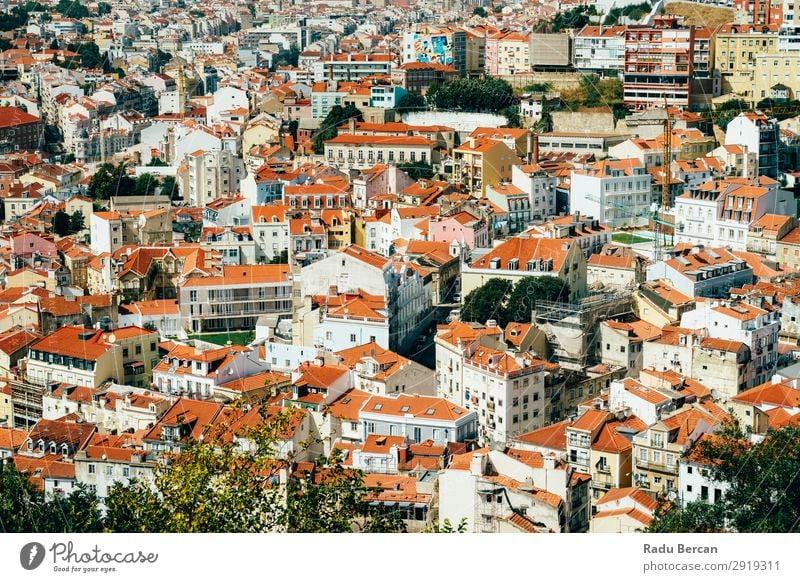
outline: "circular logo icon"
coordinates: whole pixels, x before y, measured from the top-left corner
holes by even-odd
[[[42,564],[46,554],[44,546],[37,542],[30,542],[23,546],[20,552],[20,562],[23,568],[27,570],[34,570]]]

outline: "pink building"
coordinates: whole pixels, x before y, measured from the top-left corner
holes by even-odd
[[[462,211],[453,215],[447,216],[431,217],[429,221],[430,235],[430,240],[440,242],[450,242],[454,241],[465,244],[470,249],[481,247],[489,247],[491,243],[488,221],[482,218],[478,218],[466,211]]]
[[[57,249],[55,243],[34,233],[24,233],[17,236],[12,239],[12,249],[15,256],[22,258],[29,258],[35,254],[46,257],[53,257],[57,256]]]

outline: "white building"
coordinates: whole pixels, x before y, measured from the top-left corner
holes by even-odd
[[[751,226],[766,214],[796,215],[796,203],[791,192],[779,189],[776,180],[761,176],[753,179],[735,178],[708,181],[696,188],[692,188],[675,199],[676,242],[729,247],[734,250],[746,251],[748,232]]]
[[[435,339],[436,350],[437,394],[461,406],[479,412],[480,441],[504,443],[517,435],[542,427],[547,417],[544,380],[546,374],[543,362],[526,353],[516,354],[505,349],[500,328],[495,325],[477,326],[454,321],[439,332]]]
[[[647,280],[665,280],[679,292],[690,297],[714,297],[725,296],[731,288],[738,288],[753,281],[753,271],[744,260],[740,259],[723,247],[706,248],[702,245],[691,247],[683,245],[674,250],[671,255],[661,261],[651,264],[647,269]]]
[[[750,348],[754,368],[752,379],[748,379],[747,387],[758,385],[770,379],[775,372],[777,361],[778,334],[780,327],[780,311],[772,308],[765,309],[745,302],[724,302],[708,301],[697,302],[695,309],[682,315],[681,326],[696,329],[705,328],[711,336],[742,343]]]
[[[573,170],[570,185],[570,210],[598,218],[601,223],[616,227],[626,225],[642,225],[647,223],[653,201],[651,185],[652,177],[646,170],[644,164],[635,158],[620,160],[606,160],[594,163],[581,170]]]
[[[354,369],[356,388],[368,393],[385,396],[397,393],[411,393],[421,395],[434,396],[436,392],[435,374],[433,370],[382,347],[376,343],[372,342],[336,352],[342,363]]]
[[[578,71],[603,75],[611,73],[622,73],[624,68],[625,46],[625,35],[626,27],[621,25],[607,26],[586,25],[575,35],[573,47],[574,55],[574,66]]]

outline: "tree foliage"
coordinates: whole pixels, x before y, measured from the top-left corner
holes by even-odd
[[[480,287],[470,291],[465,298],[460,320],[483,323],[491,319],[497,319],[502,315],[507,297],[512,291],[513,282],[500,278],[493,278]]]
[[[643,2],[638,4],[612,8],[605,17],[603,24],[609,26],[617,24],[621,17],[627,17],[632,22],[637,22],[650,13],[653,7],[649,2]]]
[[[68,51],[76,52],[80,57],[80,63],[83,68],[92,69],[102,68],[107,61],[106,54],[101,54],[97,44],[93,41],[89,41],[78,44],[70,43],[67,47]]]
[[[426,96],[428,103],[439,109],[450,110],[458,110],[470,112],[485,112],[496,113],[515,103],[512,87],[508,82],[488,76],[475,79],[459,78],[445,85],[435,84],[431,85]]]
[[[344,107],[337,105],[332,107],[312,138],[312,146],[315,153],[320,154],[324,153],[324,142],[337,136],[337,127],[351,119],[359,121],[363,119],[362,113],[353,105],[351,104]]]
[[[482,323],[490,319],[496,320],[503,328],[510,322],[530,322],[532,313],[537,301],[543,300],[558,301],[566,300],[570,293],[569,286],[556,277],[547,275],[537,277],[524,277],[515,283],[499,278],[491,279],[482,286],[475,289],[466,296],[461,316],[462,321],[473,321]]]
[[[109,163],[103,163],[90,180],[87,190],[88,195],[97,200],[107,200],[112,196],[119,196],[132,195],[136,193],[137,181],[126,174],[124,163],[116,165]]]
[[[800,526],[800,426],[787,426],[770,432],[759,442],[753,443],[737,421],[727,423],[711,438],[697,442],[698,454],[709,461],[711,479],[715,482],[728,484],[721,497],[713,506],[701,503],[690,503],[685,506],[662,510],[648,529],[655,532],[681,531],[686,532],[733,531],[743,533],[784,533],[797,531]]]
[[[81,210],[77,210],[71,214],[69,218],[69,230],[72,232],[79,232],[85,228],[85,218]]]
[[[45,495],[11,464],[0,466],[0,532],[49,532],[198,533],[216,532],[245,533],[277,531],[300,532],[404,532],[405,526],[398,513],[377,511],[368,504],[370,489],[365,485],[363,472],[342,465],[339,454],[319,459],[314,469],[299,475],[292,475],[293,457],[278,458],[279,439],[293,423],[290,412],[267,413],[266,407],[249,410],[232,406],[227,412],[227,420],[209,429],[203,440],[189,442],[179,455],[166,455],[167,462],[156,466],[154,480],[118,482],[111,487],[105,500],[105,512],[101,512],[97,495],[80,486],[64,498]],[[256,417],[238,428],[233,439],[233,427],[243,414],[252,414]]]
[[[427,100],[423,95],[413,92],[409,92],[402,97],[395,110],[399,113],[427,110]]]
[[[557,277],[548,275],[535,277],[525,277],[517,281],[504,309],[500,324],[504,326],[509,322],[522,322],[527,323],[531,321],[531,315],[538,301],[566,301],[569,297],[570,291],[569,286]]]
[[[70,231],[70,216],[65,212],[60,210],[53,215],[52,226],[53,231],[60,236],[66,236]]]
[[[590,16],[596,15],[597,11],[594,5],[580,5],[565,11],[556,13],[550,21],[541,21],[537,26],[537,32],[559,32],[563,30],[572,28],[578,30],[582,28],[590,22]]]
[[[403,171],[413,180],[426,179],[431,179],[435,174],[433,167],[429,164],[419,161],[414,162],[407,162],[402,164],[398,164],[397,168]]]

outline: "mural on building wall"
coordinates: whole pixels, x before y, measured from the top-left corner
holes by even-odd
[[[416,33],[413,37],[415,59],[419,62],[453,65],[453,52],[451,43],[447,35],[429,35]]]

